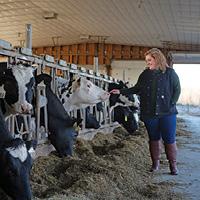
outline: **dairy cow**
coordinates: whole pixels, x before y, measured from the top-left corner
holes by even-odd
[[[100,126],[100,124],[97,120],[94,114],[93,115],[87,107],[86,110],[86,119],[85,128],[91,128],[98,129]]]
[[[1,137],[0,144],[0,186],[6,193],[8,195],[13,199],[16,200],[31,200],[31,189],[30,185],[29,176],[32,164],[32,159],[26,147],[24,142],[20,139],[19,138],[15,139],[12,137],[7,128],[2,111],[0,111],[0,139]]]
[[[97,109],[99,112],[98,108],[101,107],[102,103],[101,102],[109,99],[110,94],[106,91],[102,89],[94,84],[87,78],[83,77],[78,77],[80,78],[73,79],[73,76],[71,76],[69,81],[68,86],[66,86],[60,90],[60,94],[59,96],[63,104],[66,111],[70,111],[78,109],[86,109],[86,114],[85,119],[86,117],[85,124],[85,128],[92,128],[97,129],[100,127],[100,123],[97,120],[94,114],[90,112],[90,110],[87,105],[93,105],[97,104]]]
[[[138,113],[134,111],[132,111],[130,107],[120,106],[118,106],[114,108],[114,121],[116,121],[120,124],[127,130],[129,134],[133,134],[138,128],[138,123],[139,119],[138,118]]]
[[[124,95],[120,94],[111,94],[110,97],[109,102],[110,100],[110,106],[112,110],[114,107],[121,106],[133,106],[137,108],[139,107],[139,101],[137,97],[137,95],[133,94]],[[118,83],[109,83],[108,90],[109,92],[114,89],[122,89],[127,88],[127,85],[121,81],[117,84]]]
[[[75,137],[76,139],[77,133],[74,127],[75,123],[78,125],[80,124],[82,120],[80,119],[76,120],[78,119],[71,118],[67,112],[64,108],[58,97],[55,95],[51,89],[51,80],[52,80],[51,76],[50,76],[46,74],[41,74],[37,76],[36,77],[36,84],[38,84],[43,81],[43,82],[46,86],[47,107],[48,119],[49,137],[50,143],[54,146],[60,157],[67,156],[67,155],[71,156],[72,154],[74,141]],[[43,116],[41,116],[41,119],[43,119]]]
[[[102,101],[105,101],[109,99],[110,94],[106,91],[95,85],[89,80],[88,80],[84,77],[78,77],[76,80],[72,81],[71,82],[66,90],[62,90],[62,92],[60,98],[64,106],[65,110],[70,111],[74,109],[85,108],[89,105],[93,105]]]
[[[13,114],[19,113],[21,114],[25,114],[30,113],[32,107],[31,103],[33,91],[32,89],[34,85],[34,80],[33,71],[32,67],[26,67],[21,64],[17,65],[15,65],[11,67],[13,68],[0,70],[0,95],[1,97],[0,102],[3,114],[6,118]]]
[[[100,127],[100,124],[98,120],[96,119],[95,114],[92,114],[94,113],[90,111],[90,107],[87,107],[85,110],[85,128],[90,128],[88,129],[92,128],[97,129]],[[77,115],[80,119],[81,115],[80,114],[80,110],[77,110]]]
[[[122,125],[130,134],[133,134],[138,128],[139,119],[138,114],[139,105],[139,101],[136,95],[130,94],[126,95],[118,94],[112,94],[111,93],[109,101],[110,101],[111,112],[114,108],[114,121],[116,121]],[[127,88],[127,85],[121,81],[117,84],[118,83],[110,83],[108,87],[108,91],[110,91],[114,89],[120,89]]]
[[[29,153],[23,140],[19,138],[13,138],[6,125],[5,118],[12,114],[19,113],[28,113],[32,109],[31,100],[32,92],[32,87],[34,84],[34,80],[32,70],[33,69],[29,67],[25,67],[21,65],[17,65],[10,69],[1,69],[0,76],[0,92],[1,96],[0,103],[0,164],[0,186],[12,199],[17,200],[31,200],[31,189],[30,185],[29,176],[32,164],[32,159]]]

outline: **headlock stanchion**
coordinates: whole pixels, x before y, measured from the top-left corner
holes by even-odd
[[[36,67],[36,74],[47,73],[52,77],[52,83],[51,87],[54,93],[59,96],[58,86],[59,84],[59,77],[67,82],[70,78],[70,76],[74,76],[85,77],[102,89],[107,90],[108,84],[113,82],[117,82],[117,80],[107,75],[103,75],[99,73],[95,73],[94,71],[89,69],[85,69],[84,67],[66,63],[67,62],[63,60],[59,60],[55,61],[53,57],[48,55],[40,55],[42,56],[33,55],[31,49],[23,48],[14,49],[10,43],[4,40],[0,40],[0,56],[7,58],[7,66],[10,67],[18,62],[31,66]],[[41,83],[37,86],[35,94],[36,94],[35,116],[35,133],[31,136],[37,139],[38,143],[42,143],[43,138],[41,132],[45,132],[47,137],[48,130],[48,126],[47,101],[45,91],[45,85]],[[106,102],[102,102],[102,110],[97,110],[97,105],[89,105],[90,112],[94,115],[101,125],[100,128],[101,129],[107,128],[116,124],[112,122],[109,103],[107,100]],[[92,129],[85,129],[86,119],[86,112],[85,108],[81,108],[80,111],[81,118],[83,118],[83,124],[81,132],[84,133],[95,131]],[[31,129],[31,114],[28,118],[24,118],[25,123],[25,127],[29,132]],[[41,108],[44,108],[44,127],[40,128],[40,116]],[[15,128],[15,124],[11,118],[9,125],[10,129],[14,133]],[[77,116],[77,110],[74,110],[68,113],[75,117]]]
[[[45,138],[41,136],[43,131],[43,134],[48,133],[48,123],[47,106],[47,100],[45,90],[46,87],[44,83],[42,81],[41,83],[37,85],[36,92],[36,138],[39,143],[40,141],[41,140]],[[44,129],[42,132],[41,129],[40,125],[41,117],[40,119],[41,108],[44,108]]]

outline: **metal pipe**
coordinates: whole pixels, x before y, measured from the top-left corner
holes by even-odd
[[[98,56],[95,56],[94,59],[94,71],[97,72],[99,71],[98,66]]]
[[[26,24],[26,48],[31,49],[32,49],[32,25],[30,24]]]

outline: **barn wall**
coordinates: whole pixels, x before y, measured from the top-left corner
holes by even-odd
[[[114,60],[113,62],[112,60],[111,67],[112,69],[110,73],[111,73],[112,77],[116,78],[120,80],[125,80],[127,83],[127,81],[131,84],[135,84],[137,81],[139,75],[144,69],[146,65],[147,64],[143,61],[137,61],[129,60],[131,61],[125,60]],[[107,74],[107,67],[104,65],[99,65],[99,69],[98,71],[102,74]],[[79,65],[79,64],[76,66],[81,67],[85,67],[85,68],[94,70],[94,66],[92,65]]]
[[[99,72],[123,80],[125,76],[125,81],[129,81],[132,85],[135,83],[139,74],[144,68],[145,65],[144,60],[144,53],[152,47],[135,46],[131,45],[112,44],[96,43],[82,43],[80,44],[65,45],[57,47],[43,47],[33,48],[33,53],[37,55],[44,54],[48,54],[52,56],[56,59],[63,59],[68,63],[72,63],[76,64],[80,66],[84,66],[85,68],[94,69],[94,57],[98,55]],[[165,49],[161,49],[165,55],[169,52]]]
[[[112,71],[112,76],[115,78],[126,81],[127,83],[127,81],[131,84],[135,84],[137,81],[139,75],[144,69],[146,65],[144,61],[135,61],[117,60],[119,61],[114,61],[111,63]]]
[[[61,59],[65,60],[69,63],[71,63],[83,65],[93,65],[94,57],[94,56],[98,56],[99,60],[99,65],[104,65],[109,66],[113,60],[144,60],[144,53],[151,47],[134,46],[130,45],[110,44],[85,43],[80,44],[66,45],[54,47],[53,46],[49,47],[43,47],[33,48],[33,53],[37,55],[44,54],[48,54],[53,56],[57,59]]]

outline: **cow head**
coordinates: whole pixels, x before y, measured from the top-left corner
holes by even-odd
[[[139,102],[137,95],[133,94],[124,95],[120,94],[111,94],[110,97],[110,104],[111,110],[114,108],[118,106],[133,106],[137,108],[139,108],[140,103]],[[126,84],[121,81],[117,84],[118,83],[111,83],[109,84],[108,91],[110,91],[114,89],[119,89],[119,90],[121,89],[128,88]]]
[[[118,106],[114,109],[114,121],[116,121],[122,125],[128,132],[128,133],[133,134],[138,128],[139,122],[138,122],[139,120],[138,113],[132,110],[128,107]]]
[[[32,87],[33,89],[34,83],[33,71],[32,67],[25,67],[21,64],[13,66],[11,69],[6,69],[3,73],[2,71],[0,76],[1,80],[0,81],[1,91],[3,90],[5,91],[5,95],[4,99],[5,105],[4,116],[8,116],[11,114],[21,113],[22,114],[30,113],[30,112],[32,108],[31,102],[33,93]]]
[[[15,200],[31,200],[31,195],[32,197],[29,176],[32,164],[32,160],[23,141],[21,139],[17,138],[18,139],[13,139],[8,142],[2,146],[0,146],[0,187],[11,197]]]
[[[80,123],[82,122],[82,119],[78,118],[72,118],[70,119],[71,123],[69,124],[66,122],[57,118],[51,118],[54,119],[53,123],[49,127],[49,131],[51,132],[48,136],[49,139],[51,143],[55,148],[58,153],[59,157],[70,156],[72,156],[73,152],[74,142],[77,136],[78,136]]]
[[[95,104],[99,102],[104,101],[108,99],[109,99],[110,94],[99,87],[95,85],[90,81],[88,80],[84,77],[79,77],[79,78],[75,80],[72,84],[72,92],[77,94],[80,98],[83,104]]]
[[[85,128],[91,128],[98,129],[100,126],[99,120],[98,122],[96,118],[95,116],[96,115],[94,115],[90,112],[90,108],[88,106],[86,109],[86,115],[85,119],[86,117]]]
[[[108,100],[110,95],[108,92],[102,89],[94,84],[89,80],[88,80],[84,77],[78,77],[78,78],[70,82],[67,88],[62,90],[60,97],[61,101],[64,106],[65,110],[70,111],[74,109],[85,108],[89,105],[92,105],[97,103],[100,102]]]

